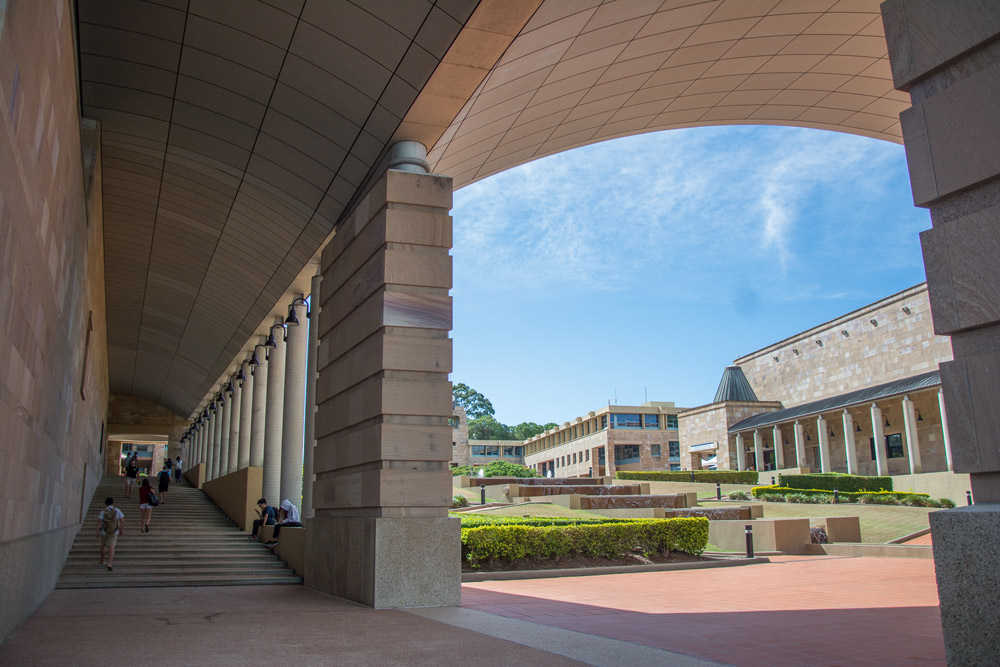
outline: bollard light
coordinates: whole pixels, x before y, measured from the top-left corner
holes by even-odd
[[[771,485],[774,486],[776,485],[776,480],[775,476],[771,476]]]
[[[722,496],[721,491],[721,484],[720,482],[716,482],[716,488],[717,500],[721,500]]]
[[[839,502],[839,494],[837,489],[835,488],[833,491],[833,500],[834,504],[838,504]]]
[[[690,480],[691,482],[695,482],[695,474],[693,470],[691,471],[690,472]]]
[[[754,549],[753,542],[752,525],[749,524],[745,525],[746,543],[746,557],[750,559],[754,558]]]
[[[480,486],[481,494],[481,504],[484,505],[486,504],[486,488],[485,484],[481,484]]]
[[[966,491],[967,497],[967,503],[969,506],[973,505],[973,500],[971,491]]]

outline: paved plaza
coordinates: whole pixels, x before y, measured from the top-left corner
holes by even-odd
[[[146,660],[155,651],[157,665],[466,665],[479,660],[491,665],[615,665],[626,664],[696,666],[723,664],[746,666],[837,665],[945,665],[932,560],[813,557],[776,557],[768,564],[729,568],[463,584],[463,608],[435,608],[410,611],[373,610],[298,586],[262,586],[76,590],[55,590],[17,633],[0,647],[0,665],[103,665]],[[120,628],[122,641],[108,642],[107,627]]]

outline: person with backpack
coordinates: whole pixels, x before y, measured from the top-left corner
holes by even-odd
[[[132,491],[137,479],[139,471],[136,458],[134,455],[128,458],[125,469],[125,496],[127,499],[132,497]]]
[[[182,473],[182,460],[180,456],[177,456],[174,465],[174,474],[175,482],[180,482]]]
[[[165,503],[171,480],[171,475],[170,468],[166,463],[158,476],[158,489],[160,502]]]
[[[109,572],[113,570],[112,560],[114,556],[117,537],[124,532],[124,515],[118,508],[114,507],[113,497],[107,497],[105,501],[107,507],[98,514],[97,536],[101,541],[101,565],[106,565]]]
[[[142,520],[140,530],[142,532],[149,533],[149,524],[151,517],[152,507],[160,503],[150,486],[148,478],[144,478],[140,487],[139,492],[140,507]]]

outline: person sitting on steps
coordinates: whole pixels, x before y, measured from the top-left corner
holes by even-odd
[[[276,522],[276,514],[274,508],[268,505],[265,498],[261,498],[257,501],[258,509],[257,513],[260,518],[253,520],[252,534],[247,538],[253,542],[258,540],[258,533],[261,525],[274,525]]]
[[[270,548],[278,545],[278,535],[282,526],[295,527],[301,527],[299,510],[292,504],[290,500],[286,499],[282,501],[279,512],[281,520],[275,525],[271,540],[264,545]]]

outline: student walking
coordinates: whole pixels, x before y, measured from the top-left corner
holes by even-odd
[[[124,515],[118,508],[114,507],[113,497],[107,497],[105,501],[107,507],[99,513],[97,527],[97,536],[101,542],[101,565],[106,565],[108,571],[113,571],[113,561],[118,535],[123,534],[124,526]]]
[[[158,476],[158,485],[159,499],[160,503],[165,503],[171,480],[171,475],[169,467],[166,463]]]
[[[180,482],[181,478],[182,470],[182,460],[180,456],[177,456],[174,465],[174,472],[175,482]]]
[[[125,469],[125,496],[127,499],[132,497],[132,491],[138,475],[138,465],[135,457],[133,454],[127,461]]]
[[[151,501],[155,496],[149,483],[149,478],[144,478],[139,490],[139,496],[141,515],[141,524],[140,531],[148,533],[152,509],[153,505]]]

